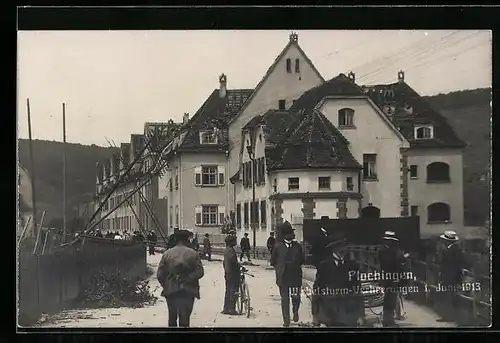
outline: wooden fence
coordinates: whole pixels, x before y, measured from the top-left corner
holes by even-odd
[[[21,249],[18,258],[18,313],[19,324],[24,326],[32,324],[39,319],[42,313],[52,313],[57,312],[79,299],[92,274],[99,271],[120,271],[126,276],[133,278],[144,276],[147,272],[146,255],[145,245],[132,242],[90,237],[80,241],[59,251],[54,251],[48,254],[33,254],[31,249]]]

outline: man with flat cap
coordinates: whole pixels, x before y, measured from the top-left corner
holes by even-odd
[[[193,308],[195,298],[200,299],[199,286],[199,281],[204,275],[204,269],[200,257],[197,252],[187,246],[189,243],[189,232],[185,230],[180,230],[175,233],[175,246],[167,250],[163,255],[159,264],[157,274],[157,278],[163,288],[162,294],[166,299],[169,314],[168,323],[168,327],[189,327],[190,322],[190,318]]]
[[[436,320],[442,322],[450,322],[454,321],[454,316],[456,305],[456,294],[459,290],[466,265],[466,261],[463,253],[458,245],[459,239],[455,231],[447,230],[440,237],[439,249],[437,263],[439,266],[439,276],[440,288],[438,306],[442,316]]]
[[[276,278],[276,283],[279,289],[280,294],[283,320],[283,327],[290,327],[290,297],[292,304],[293,322],[299,322],[299,315],[300,299],[302,283],[302,266],[304,262],[304,256],[302,246],[295,240],[295,234],[290,222],[286,221],[278,226],[278,233],[280,238],[276,243],[272,251],[270,264],[275,268]]]
[[[225,280],[225,296],[222,314],[237,315],[236,306],[236,293],[238,292],[240,284],[240,273],[241,267],[238,261],[237,255],[234,249],[237,243],[237,237],[234,235],[228,235],[225,240],[226,244],[223,263]]]

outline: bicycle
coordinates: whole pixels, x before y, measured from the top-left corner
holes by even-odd
[[[251,317],[250,316],[250,312],[252,309],[250,305],[251,301],[248,284],[246,282],[245,275],[252,277],[255,275],[250,274],[246,268],[242,267],[241,266],[239,292],[237,293],[237,297],[238,313],[241,314],[246,313],[247,318]]]

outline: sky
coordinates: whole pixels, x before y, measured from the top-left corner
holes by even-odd
[[[33,139],[41,139],[62,141],[62,103],[66,102],[66,136],[68,142],[106,146],[129,142],[131,133],[143,133],[144,122],[181,121],[185,112],[193,115],[219,83],[218,76],[223,73],[227,75],[228,88],[254,88],[288,42],[291,30],[255,31],[18,31],[18,95],[18,137],[28,138],[27,103],[29,97]],[[368,31],[362,30],[340,31],[298,31],[299,44],[326,80],[343,73],[354,71],[358,85],[396,82],[399,69],[405,71],[405,81],[421,95],[431,95],[460,90],[491,87],[492,49],[490,31],[442,30],[426,31],[420,30]]]

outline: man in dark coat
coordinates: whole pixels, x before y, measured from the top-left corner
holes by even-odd
[[[176,246],[166,251],[162,257],[158,267],[157,278],[163,288],[162,295],[166,298],[169,314],[168,327],[189,327],[190,318],[194,303],[195,298],[200,299],[199,285],[199,281],[204,275],[204,269],[199,255],[194,251],[186,246],[188,242],[188,232],[184,230],[176,232]]]
[[[295,236],[294,231],[290,223],[286,221],[278,227],[281,239],[277,241],[272,251],[270,264],[275,268],[276,278],[276,283],[279,289],[281,300],[282,312],[284,327],[290,327],[290,297],[292,300],[293,321],[298,323],[299,317],[300,298],[302,283],[302,266],[304,262],[304,256],[302,248],[300,244],[294,240]]]
[[[155,253],[155,246],[157,241],[157,237],[155,232],[152,229],[149,233],[147,238],[149,242],[149,255],[154,255]]]
[[[203,242],[203,256],[209,261],[211,261],[211,253],[212,249],[211,244],[208,233],[206,233]]]
[[[248,237],[248,233],[246,233],[245,232],[244,237],[241,238],[240,244],[241,252],[240,256],[240,260],[241,262],[245,254],[249,262],[251,261],[250,258],[250,252],[251,248],[250,241]]]
[[[270,232],[270,235],[267,240],[266,245],[269,252],[270,253],[272,253],[272,250],[276,242],[275,235],[274,237],[274,232]]]
[[[364,321],[364,299],[360,289],[361,284],[360,279],[356,276],[359,269],[359,265],[348,257],[347,252],[348,243],[346,238],[342,235],[338,233],[327,234],[326,230],[322,229],[324,238],[316,241],[311,251],[313,259],[313,263],[317,269],[315,281],[313,286],[312,305],[313,324],[318,326],[322,323],[328,326],[345,326],[354,327],[362,325]]]
[[[385,231],[383,238],[383,245],[379,251],[378,256],[380,267],[380,272],[384,274],[391,273],[388,275],[403,275],[405,260],[401,253],[401,249],[399,247],[399,240],[392,231]],[[392,327],[397,326],[395,322],[395,314],[398,298],[398,289],[402,280],[398,277],[384,278],[380,282],[384,289],[383,312],[383,327]]]
[[[241,267],[238,262],[237,255],[233,247],[237,244],[237,240],[236,236],[230,235],[225,238],[226,244],[226,248],[224,252],[224,259],[223,263],[225,279],[225,293],[224,304],[222,314],[237,315],[236,308],[236,293],[238,292],[240,284],[240,275]]]
[[[172,234],[168,237],[167,246],[167,250],[175,246],[176,244],[175,236],[176,234],[179,230],[180,229],[176,227],[175,229],[174,227],[174,233]],[[189,247],[189,244],[188,245]]]
[[[464,254],[458,245],[459,238],[455,232],[450,230],[444,232],[440,237],[441,245],[438,254],[437,263],[439,266],[440,275],[439,276],[440,287],[438,304],[442,315],[437,321],[442,322],[453,322],[456,304],[456,294],[460,290],[460,286],[466,265]]]

